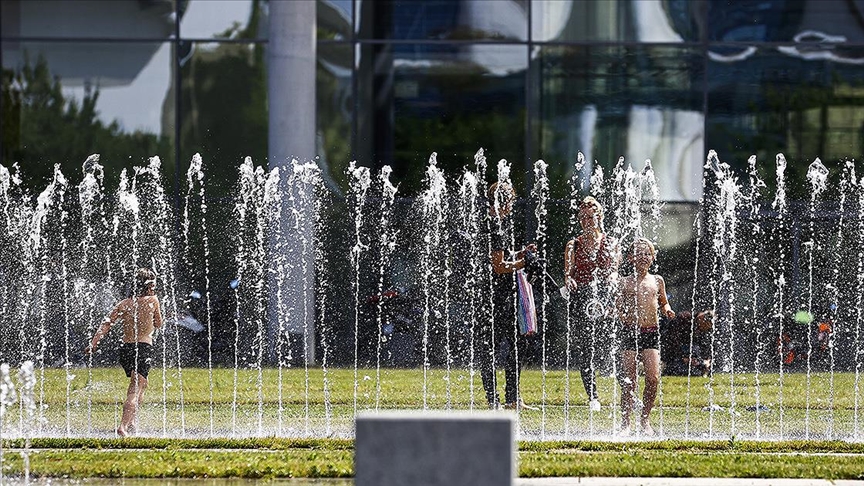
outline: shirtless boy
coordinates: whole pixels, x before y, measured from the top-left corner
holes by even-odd
[[[143,268],[138,270],[131,295],[118,303],[106,318],[92,339],[91,344],[85,349],[85,353],[92,353],[102,338],[109,332],[112,325],[118,322],[122,324],[123,332],[119,361],[130,381],[124,405],[121,422],[116,432],[121,438],[134,433],[138,409],[143,402],[144,392],[148,384],[148,374],[153,360],[152,337],[155,329],[160,328],[163,322],[158,298],[155,294],[156,275],[150,270]]]
[[[622,435],[629,435],[631,426],[631,415],[636,402],[637,360],[640,354],[645,372],[645,382],[640,426],[644,435],[654,435],[649,419],[654,404],[660,377],[659,332],[659,312],[670,318],[676,316],[666,298],[665,280],[660,276],[648,273],[650,267],[654,262],[656,251],[653,243],[644,238],[637,238],[632,244],[628,256],[635,269],[634,274],[621,279],[619,283],[620,292],[616,302],[622,333],[622,375],[621,379],[622,393]]]

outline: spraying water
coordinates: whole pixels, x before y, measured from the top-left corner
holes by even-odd
[[[80,380],[68,365],[81,334],[91,334],[100,314],[140,264],[156,268],[169,327],[153,337],[161,347],[162,407],[144,409],[145,430],[165,436],[187,433],[184,378],[199,372],[184,360],[193,355],[176,327],[178,270],[187,269],[190,285],[200,284],[203,304],[218,303],[214,278],[221,270],[206,238],[213,225],[235,230],[228,255],[231,269],[234,312],[225,313],[225,333],[218,330],[219,317],[207,309],[206,358],[201,355],[202,413],[195,429],[212,436],[230,432],[215,413],[219,366],[227,366],[224,396],[232,395],[231,435],[264,434],[272,423],[275,435],[350,435],[350,398],[336,398],[335,363],[354,375],[353,412],[363,407],[362,396],[377,410],[392,405],[385,360],[398,351],[418,353],[416,402],[396,404],[408,407],[475,408],[477,349],[473,333],[488,306],[488,215],[480,191],[485,189],[486,159],[481,149],[452,189],[436,158],[429,161],[423,195],[408,218],[403,218],[389,167],[376,173],[354,166],[349,172],[349,213],[329,210],[335,206],[315,164],[293,164],[291,168],[267,171],[246,161],[241,165],[233,218],[222,223],[204,191],[205,173],[199,157],[194,159],[180,198],[182,236],[172,237],[174,222],[158,158],[123,174],[116,190],[106,192],[98,156],[85,160],[82,183],[71,187],[59,171],[37,198],[27,197],[14,170],[0,168],[0,224],[7,234],[11,285],[0,286],[0,309],[6,322],[34,321],[33,332],[2,324],[2,353],[34,360],[37,405],[32,434],[71,435],[96,431],[103,401],[93,377],[100,360],[88,357],[86,387],[73,386]],[[840,177],[838,226],[818,237],[815,222],[802,229],[810,235],[801,261],[807,280],[788,280],[795,267],[793,229],[799,224],[785,207],[785,158],[778,154],[778,187],[772,210],[760,203],[762,183],[753,157],[749,163],[749,184],[742,190],[733,170],[712,153],[705,170],[712,176],[693,226],[697,235],[694,280],[719,310],[713,345],[717,365],[705,379],[687,377],[686,399],[672,396],[665,377],[659,392],[660,435],[718,435],[778,437],[798,434],[842,438],[859,434],[861,293],[864,283],[861,251],[848,249],[862,239],[860,185],[849,163]],[[660,240],[665,221],[651,164],[635,172],[620,158],[609,176],[595,163],[590,179],[580,156],[571,185],[570,212],[559,220],[544,160],[535,163],[525,227],[536,239],[540,259],[555,269],[558,223],[576,230],[575,207],[587,191],[605,204],[609,236],[624,242],[641,235]],[[570,395],[568,352],[577,344],[564,337],[563,304],[535,282],[538,314],[553,330],[542,334],[537,395],[543,411],[519,413],[520,432],[532,437],[604,436],[615,429],[620,401],[616,381],[619,345],[616,329],[597,324],[595,360],[612,363],[606,379],[600,378],[603,401],[609,400],[608,413],[578,407]],[[392,275],[416,275],[420,287],[416,335],[424,334],[423,349],[395,348],[380,304],[367,315],[361,311],[361,296],[386,292]],[[820,345],[815,333],[796,349],[814,360],[809,374],[773,354],[790,329],[787,294],[807,299],[805,309],[815,316],[821,302],[836,303],[845,316],[827,336],[824,366],[815,362]],[[809,182],[825,184],[809,191],[811,221],[827,217],[828,173],[815,166]],[[351,227],[344,278],[326,257],[325,250],[345,248],[339,240],[328,240],[340,225]],[[314,299],[290,301],[282,288],[291,274],[303,291],[314,290]],[[336,352],[349,335],[339,324],[341,317],[353,318],[354,354]],[[855,370],[854,399],[836,381],[842,372]],[[404,229],[416,223],[418,238],[401,254]],[[289,326],[302,318],[303,344],[294,348]],[[783,395],[787,380],[810,385],[800,396]],[[743,396],[755,402],[754,428],[743,417]],[[843,275],[840,256],[856,255],[855,274]],[[314,254],[314,267],[297,267],[302,258],[288,251],[289,241],[299,254]],[[52,295],[72,295],[64,305],[51,306]],[[504,161],[497,179],[509,180],[512,168]],[[374,331],[362,345],[374,345],[364,359],[358,339]],[[834,408],[847,399],[852,401],[848,415]],[[802,282],[802,293],[789,293],[789,282]],[[765,378],[778,369],[777,388]],[[49,386],[57,386],[57,400],[49,401]],[[6,412],[5,423],[26,418]],[[55,323],[48,312],[52,309],[65,318]],[[290,369],[302,353],[304,368]],[[147,423],[161,412],[161,425]],[[322,353],[318,361],[311,357],[316,346]],[[691,389],[691,379],[708,386]],[[230,393],[227,374],[235,378]],[[664,270],[675,265],[663,260]]]
[[[360,270],[362,253],[368,249],[368,245],[364,243],[361,231],[364,223],[363,212],[367,192],[371,184],[371,177],[369,168],[357,166],[353,161],[348,167],[349,182],[353,204],[354,226],[354,234],[355,242],[351,249],[351,261],[354,278],[354,371],[353,404],[354,413],[356,414],[358,407],[359,371],[360,302],[360,293],[361,277]],[[425,392],[424,394],[424,408],[425,406]]]

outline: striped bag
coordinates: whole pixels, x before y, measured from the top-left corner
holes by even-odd
[[[516,277],[518,289],[518,302],[517,317],[520,333],[523,335],[531,335],[537,332],[537,320],[532,285],[529,281],[526,273],[523,269],[516,272]]]

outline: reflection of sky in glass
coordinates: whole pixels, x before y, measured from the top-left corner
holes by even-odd
[[[323,0],[323,2],[332,5],[336,9],[342,11],[349,19],[351,14],[351,6],[352,0]]]
[[[252,6],[251,0],[190,0],[181,20],[180,27],[181,38],[212,38],[228,29],[236,22],[245,25],[249,18]]]
[[[171,43],[165,43],[155,54],[132,83],[124,86],[101,87],[97,107],[100,119],[106,124],[116,120],[126,133],[138,130],[150,133],[161,134],[163,105],[171,84]],[[215,34],[228,28],[236,21],[244,22],[248,19],[251,8],[251,0],[221,0],[215,1],[191,0],[181,22],[181,36],[211,38]],[[64,94],[73,96],[80,100],[85,92],[83,87],[64,88]]]
[[[98,118],[107,124],[116,120],[121,126],[124,132],[139,130],[151,133],[161,133],[162,110],[164,101],[170,87],[171,43],[165,43],[156,52],[132,83],[124,86],[102,87],[92,86],[99,89],[99,97],[97,104]],[[84,94],[84,87],[63,88],[64,94],[73,96],[80,101]]]

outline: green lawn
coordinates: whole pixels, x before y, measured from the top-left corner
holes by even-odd
[[[119,369],[69,370],[46,369],[37,381],[36,400],[42,404],[29,430],[32,440],[31,470],[37,475],[84,477],[350,477],[353,473],[353,412],[380,409],[423,409],[453,409],[486,408],[478,373],[473,380],[467,370],[418,370],[358,370],[355,385],[355,370],[331,369],[326,372],[329,400],[325,402],[324,373],[320,368],[281,370],[274,369],[237,371],[226,369],[212,370],[212,406],[209,370],[183,369],[181,381],[176,369],[153,370],[139,425],[140,439],[112,439],[128,380]],[[519,413],[520,476],[683,476],[864,478],[864,431],[854,374],[812,374],[808,383],[804,374],[784,374],[782,385],[777,374],[752,375],[719,375],[709,378],[665,377],[652,421],[662,440],[634,437],[624,440],[615,435],[620,412],[609,405],[620,395],[611,377],[600,378],[602,412],[588,413],[578,372],[524,370],[521,385],[525,400],[544,409]],[[5,473],[20,471],[22,440],[3,440]],[[20,437],[21,418],[16,404],[4,416],[3,437]],[[758,414],[746,408],[755,405],[758,400],[770,410]],[[724,408],[716,412],[703,411],[711,402]]]
[[[354,411],[390,409],[486,409],[478,372],[473,378],[465,369],[423,371],[398,369],[362,369],[355,372],[350,369],[331,369],[326,372],[329,400],[325,401],[324,373],[320,368],[308,369],[258,370],[204,369],[182,369],[182,382],[176,369],[152,370],[139,428],[144,436],[199,437],[203,436],[240,437],[276,435],[290,437],[351,437]],[[856,392],[855,373],[815,373],[808,380],[805,374],[783,374],[782,388],[778,374],[760,374],[758,379],[752,374],[716,375],[712,378],[663,377],[660,396],[652,416],[654,427],[663,437],[682,438],[859,439],[864,433],[860,391]],[[71,369],[68,381],[63,369],[46,369],[38,376],[35,399],[41,406],[36,413],[43,419],[33,424],[33,436],[108,436],[117,425],[128,381],[118,368]],[[600,377],[599,387],[604,408],[598,413],[588,413],[578,372],[524,370],[521,388],[526,402],[543,407],[542,411],[519,414],[520,438],[542,440],[606,437],[613,434],[621,417],[617,406],[607,406],[620,400],[620,391],[612,377]],[[15,434],[21,423],[17,406],[7,412],[5,435]],[[769,410],[760,414],[746,408],[756,406],[757,400]],[[703,410],[712,403],[723,408],[713,412]]]

